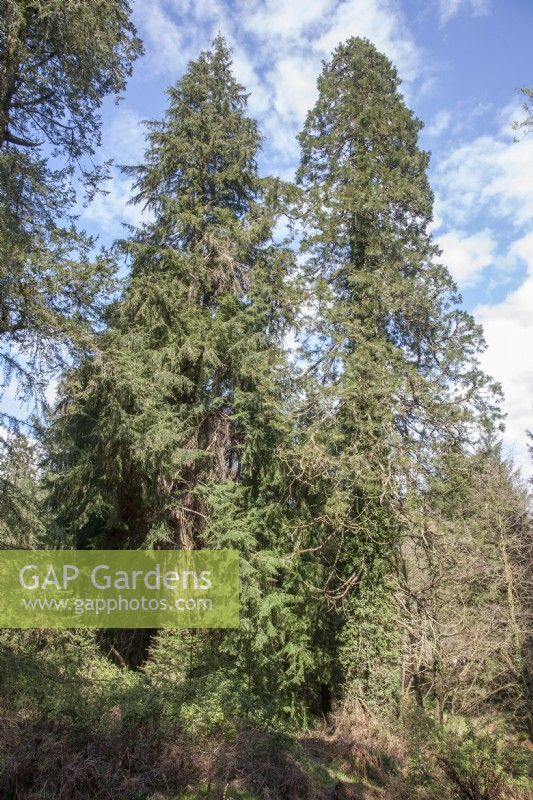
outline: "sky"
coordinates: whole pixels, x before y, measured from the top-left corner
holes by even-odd
[[[526,429],[533,427],[533,133],[516,141],[511,121],[521,118],[519,87],[533,83],[531,36],[533,29],[533,0],[138,0],[133,4],[134,18],[147,53],[138,62],[119,106],[107,101],[103,110],[103,154],[122,164],[139,163],[145,150],[142,120],[160,118],[166,106],[165,89],[179,79],[191,58],[195,58],[220,31],[233,49],[234,73],[250,93],[249,112],[257,119],[265,139],[260,170],[291,179],[298,161],[296,134],[316,96],[316,80],[322,66],[338,43],[353,35],[367,37],[392,60],[399,72],[406,101],[425,125],[420,144],[431,153],[430,179],[436,197],[432,232],[442,250],[442,258],[459,284],[465,306],[484,327],[487,348],[482,358],[483,367],[504,386],[506,414],[505,450],[529,476],[532,470],[526,447]],[[124,234],[123,223],[139,224],[142,209],[127,204],[130,188],[127,179],[116,170],[107,195],[98,197],[82,214],[81,223],[105,244]]]

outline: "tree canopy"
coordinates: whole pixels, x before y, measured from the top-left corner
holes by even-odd
[[[93,258],[93,241],[75,228],[74,207],[77,187],[94,191],[105,174],[105,166],[94,160],[100,143],[101,123],[98,111],[105,96],[121,93],[142,46],[130,19],[130,6],[121,0],[52,0],[46,3],[23,0],[4,0],[0,5],[0,316],[1,358],[5,384],[15,377],[23,391],[39,389],[38,373],[56,364],[59,357],[73,344],[86,347],[90,326],[98,316],[99,296],[107,290],[112,269],[106,258]]]

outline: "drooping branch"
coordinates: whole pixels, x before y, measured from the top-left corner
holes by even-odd
[[[42,145],[44,140],[39,142],[36,142],[16,135],[12,133],[7,129],[4,135],[3,141],[8,143],[20,146],[32,148],[36,148]]]

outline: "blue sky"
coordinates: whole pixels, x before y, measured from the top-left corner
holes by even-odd
[[[105,104],[103,141],[105,154],[120,163],[136,163],[144,153],[142,119],[161,117],[165,104],[164,89],[178,79],[187,64],[221,30],[234,50],[234,72],[251,93],[249,107],[266,137],[261,169],[291,178],[298,158],[295,136],[315,95],[315,85],[322,61],[340,41],[351,35],[366,36],[391,58],[399,70],[406,100],[425,124],[420,143],[432,152],[431,179],[436,198],[433,232],[443,250],[443,258],[459,284],[466,306],[484,326],[488,348],[482,359],[487,370],[504,385],[507,416],[506,448],[529,473],[525,429],[533,427],[533,372],[530,355],[533,351],[533,134],[514,143],[511,122],[520,116],[519,86],[533,82],[531,35],[533,31],[533,2],[529,0],[242,0],[136,0],[133,14],[147,53],[138,63],[120,106]],[[121,235],[123,222],[139,223],[141,209],[127,205],[130,185],[117,172],[106,196],[98,198],[83,214],[81,222],[106,243]]]

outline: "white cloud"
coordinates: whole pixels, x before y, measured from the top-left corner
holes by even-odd
[[[480,16],[489,13],[490,7],[490,0],[438,0],[439,4],[439,12],[441,24],[445,24],[455,16],[463,9],[467,10],[474,16]]]
[[[438,112],[432,122],[424,128],[424,131],[427,136],[439,136],[448,128],[452,120],[452,116],[450,111],[443,110]]]
[[[249,94],[249,98],[248,103],[251,114],[259,117],[267,112],[270,102],[270,88],[261,80],[251,59],[243,47],[230,40],[229,40],[232,47],[233,61],[233,71],[236,79],[245,89]]]
[[[138,27],[142,29],[143,39],[151,45],[146,48],[145,67],[155,71],[165,72],[170,66],[175,68],[177,62],[183,66],[187,59],[187,39],[184,40],[179,29],[157,0],[148,3],[144,0],[137,0],[134,7],[134,20]]]
[[[520,286],[509,293],[502,302],[494,305],[479,305],[475,311],[475,316],[483,325],[488,347],[482,358],[485,369],[502,383],[505,394],[505,408],[507,415],[505,440],[518,465],[522,466],[525,474],[531,474],[532,468],[526,444],[526,429],[533,429],[533,371],[531,360],[533,349],[533,232],[514,242],[509,255],[521,258],[528,266],[527,276]]]
[[[474,106],[466,106],[460,102],[453,111],[445,109],[438,111],[428,124],[423,129],[422,136],[437,137],[446,132],[448,138],[468,135],[471,130],[479,127],[479,118],[486,114],[491,108],[490,104],[480,102]],[[507,130],[511,130],[510,121]]]
[[[59,384],[59,380],[55,378],[50,380],[45,389],[45,398],[47,403],[51,407],[55,404],[57,397],[57,393]]]
[[[116,173],[106,186],[106,194],[99,193],[84,212],[82,218],[82,223],[92,222],[99,231],[112,239],[126,236],[124,225],[140,226],[142,222],[148,221],[149,216],[140,205],[128,205],[132,193],[130,180]]]
[[[113,112],[110,123],[106,127],[103,139],[103,152],[106,158],[112,158],[117,166],[112,172],[112,177],[104,186],[105,193],[99,193],[88,207],[83,209],[81,219],[84,226],[91,222],[99,232],[110,239],[119,238],[125,235],[124,224],[139,227],[142,221],[147,221],[148,217],[141,206],[128,204],[132,194],[132,181],[120,172],[119,166],[142,163],[146,143],[145,132],[140,115],[131,109],[123,106]]]
[[[290,56],[279,60],[269,76],[273,92],[273,106],[281,118],[294,120],[300,126],[305,118],[307,111],[315,104],[317,93],[316,87],[317,71],[314,64],[300,56]]]
[[[189,18],[192,16],[198,19],[212,18],[216,20],[220,18],[223,9],[217,0],[170,0],[169,6]]]
[[[483,271],[493,263],[496,242],[490,230],[487,228],[477,233],[469,235],[457,230],[450,231],[436,238],[442,251],[442,259],[460,286],[474,285],[479,279]]]
[[[416,77],[422,61],[420,53],[394,0],[256,0],[236,5],[230,14],[225,0],[172,0],[136,0],[135,15],[146,43],[145,69],[168,74],[172,81],[183,71],[186,61],[208,45],[219,29],[234,49],[234,73],[250,94],[250,110],[258,119],[269,140],[268,144],[277,166],[281,161],[281,171],[286,174],[293,170],[298,156],[295,135],[316,95],[316,83],[323,61],[340,42],[351,36],[366,36],[391,58],[403,78],[409,80]]]
[[[335,5],[334,0],[292,0],[288,2],[284,0],[263,0],[254,4],[251,14],[248,6],[244,15],[243,24],[246,29],[263,39],[267,33],[270,37],[299,38],[303,32],[318,22],[324,24],[324,14],[328,18]]]
[[[533,232],[530,232],[521,238],[513,242],[510,248],[510,255],[513,257],[517,257],[526,263],[528,269],[528,273],[533,276]]]
[[[415,78],[421,65],[421,56],[398,9],[398,5],[386,0],[348,0],[338,5],[329,20],[329,27],[314,44],[315,49],[324,57],[328,58],[335,47],[341,42],[352,36],[368,37],[380,51],[384,52],[393,62],[398,69],[402,78],[411,80]]]
[[[145,131],[140,115],[130,108],[122,106],[113,111],[111,119],[105,130],[103,145],[105,156],[114,159],[121,164],[125,163],[130,164],[141,163],[145,148]]]
[[[517,143],[512,140],[512,131],[508,129],[503,133],[492,136],[482,136],[458,147],[447,157],[443,159],[436,170],[435,183],[439,195],[441,211],[451,224],[460,225],[481,211],[489,215],[507,219],[512,225],[520,226],[533,220],[533,136],[527,136]]]

